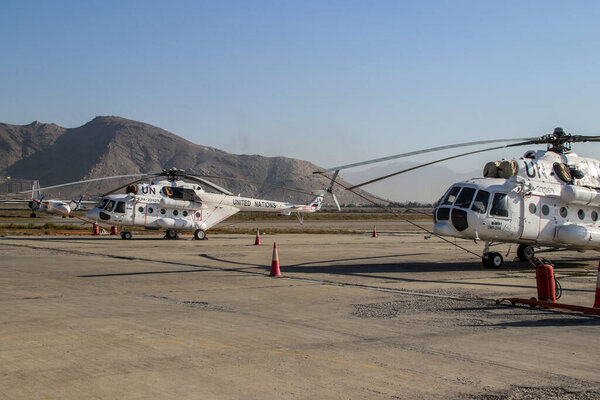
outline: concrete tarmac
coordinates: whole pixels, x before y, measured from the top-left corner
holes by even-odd
[[[371,239],[370,234],[289,234],[263,235],[261,246],[254,246],[254,235],[211,235],[207,241],[161,239],[160,235],[138,236],[128,242],[111,236],[0,237],[0,391],[2,399],[304,399],[573,398],[600,398],[600,318],[576,313],[496,305],[497,297],[536,297],[535,274],[530,265],[510,261],[516,255],[513,247],[502,270],[483,269],[478,258],[449,244],[406,229],[395,229]],[[553,260],[564,291],[560,302],[592,306],[596,283],[597,253],[554,252],[543,255]],[[269,278],[273,241],[277,241],[283,278]],[[483,246],[461,240],[459,244],[479,254]],[[508,244],[497,249],[506,254]]]

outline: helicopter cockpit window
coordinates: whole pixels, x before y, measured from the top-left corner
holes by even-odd
[[[109,199],[105,198],[103,198],[97,203],[96,208],[103,209],[106,205],[108,203]]]
[[[115,208],[114,212],[119,213],[125,213],[125,202],[121,201],[120,200],[117,204],[116,208]]]
[[[105,211],[110,212],[112,211],[115,204],[115,202],[114,200],[110,200],[107,205],[104,209]]]
[[[502,217],[508,217],[509,212],[508,211],[508,195],[505,193],[495,193],[494,195],[490,212],[490,215]]]
[[[464,208],[468,208],[470,205],[475,193],[476,189],[467,187],[464,187],[460,193],[454,205],[458,207]]]
[[[485,214],[487,210],[488,205],[490,196],[490,193],[484,190],[479,190],[479,191],[476,196],[472,206],[471,209],[476,212],[481,214]]]
[[[445,197],[442,203],[444,205],[453,203],[461,188],[460,186],[455,186],[450,189],[448,193]]]

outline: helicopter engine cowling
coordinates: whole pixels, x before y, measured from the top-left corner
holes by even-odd
[[[580,186],[572,185],[567,185],[562,189],[560,197],[565,202],[574,204],[583,205],[600,206],[600,191]]]
[[[557,230],[556,237],[559,241],[576,246],[589,246],[591,243],[600,246],[600,230],[595,228],[587,227],[579,225],[566,225],[561,227]]]
[[[198,209],[203,205],[199,202],[183,200],[175,200],[168,198],[161,198],[159,204],[164,207],[169,208],[174,208],[184,210],[196,210]]]

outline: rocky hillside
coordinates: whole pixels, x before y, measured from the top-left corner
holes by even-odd
[[[42,187],[71,181],[108,176],[161,171],[167,168],[178,168],[190,173],[205,174],[244,179],[278,185],[307,192],[327,186],[328,179],[311,173],[319,167],[305,161],[282,157],[265,157],[257,155],[235,155],[213,148],[195,144],[165,130],[140,122],[110,116],[98,117],[78,128],[66,129],[53,124],[41,124],[37,122],[24,126],[0,124],[0,156],[4,164],[0,165],[0,178],[39,179]],[[305,201],[311,196],[258,184],[249,184],[226,180],[211,179],[216,183],[244,196],[293,201]],[[70,197],[83,193],[88,197],[105,192],[127,181],[119,180],[60,189],[48,194]],[[355,195],[335,189],[339,199],[342,204],[359,204],[365,202]]]
[[[0,171],[4,170],[17,162],[49,147],[57,140],[59,136],[66,132],[65,128],[52,124],[43,124],[36,121],[28,125],[20,126],[0,123]]]

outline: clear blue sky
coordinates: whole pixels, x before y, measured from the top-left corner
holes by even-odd
[[[233,152],[289,156],[309,160],[326,167],[436,145],[488,138],[537,136],[549,132],[558,125],[573,133],[600,135],[600,1],[218,1],[101,1],[1,1],[0,34],[0,122],[25,124],[38,120],[76,128],[98,115],[116,115],[157,125],[195,142]],[[452,164],[453,169],[479,169],[480,160]],[[577,147],[578,152],[596,156],[600,147]],[[481,158],[493,159],[507,154],[503,152]]]

